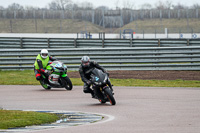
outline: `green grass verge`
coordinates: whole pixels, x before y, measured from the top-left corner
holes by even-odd
[[[54,122],[60,118],[57,115],[48,113],[42,113],[29,111],[25,111],[7,110],[0,110],[0,129],[7,129],[11,128],[22,127],[34,125],[39,125],[47,123],[51,123]]]
[[[149,80],[133,79],[122,79],[124,80],[118,79],[112,79],[111,82],[116,86],[130,86],[151,87],[200,87],[200,81],[194,80],[179,80],[181,79],[175,80]]]
[[[153,87],[200,87],[200,81],[194,80],[150,80],[132,79],[111,79],[112,84],[115,86],[134,86]],[[32,70],[26,70],[22,71],[0,71],[0,84],[3,85],[40,85],[38,81],[37,82],[35,78],[34,71]],[[83,84],[83,83],[80,78],[70,78],[74,86],[82,86]]]

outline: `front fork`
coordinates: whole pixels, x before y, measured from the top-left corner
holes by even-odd
[[[104,90],[107,88],[108,88],[108,86],[111,90],[112,92],[112,88],[109,87],[110,86],[108,85],[105,86],[100,88],[101,91],[105,100],[107,100],[107,95],[106,95]]]
[[[61,86],[63,86],[63,88],[66,84],[64,79],[65,77],[66,79],[67,75],[68,74],[65,73],[61,74],[60,81]]]

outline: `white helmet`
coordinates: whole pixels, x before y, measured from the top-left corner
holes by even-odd
[[[83,56],[81,60],[82,64],[84,67],[88,67],[90,64],[90,58],[87,56]]]
[[[41,57],[44,59],[46,59],[48,55],[48,50],[46,49],[42,49],[40,53]]]

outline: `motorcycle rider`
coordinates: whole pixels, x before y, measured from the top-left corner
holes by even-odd
[[[48,50],[46,49],[42,49],[40,53],[37,55],[36,60],[34,64],[34,70],[36,78],[36,80],[41,80],[41,73],[45,74],[46,75],[47,75],[51,72],[45,69],[48,64],[49,60],[51,61],[55,61],[56,59],[49,56],[48,54]]]
[[[79,72],[82,80],[84,82],[83,91],[85,93],[91,93],[92,97],[95,97],[94,94],[93,90],[89,87],[91,86],[90,75],[85,73],[87,72],[87,71],[95,67],[96,68],[97,68],[103,71],[103,72],[108,74],[109,77],[109,73],[101,66],[96,62],[95,61],[91,61],[89,57],[87,56],[83,56],[81,59],[81,64],[79,68]],[[109,82],[108,84],[111,89],[112,91],[113,89],[111,83]]]

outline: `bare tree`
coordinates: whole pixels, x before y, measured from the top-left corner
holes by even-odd
[[[12,10],[23,10],[23,6],[19,5],[21,4],[14,3],[10,5],[9,5],[7,9]]]
[[[92,3],[90,2],[83,2],[80,4],[80,8],[83,9],[88,10],[92,10],[94,7]]]
[[[72,8],[71,6],[68,6],[73,4],[71,0],[55,0],[53,1],[50,3],[49,2],[49,7],[50,9],[61,10],[66,10]]]
[[[57,10],[58,8],[58,6],[56,2],[54,1],[53,1],[47,5],[50,7],[48,8],[52,10]]]
[[[0,10],[4,10],[4,7],[2,6],[0,6]]]
[[[79,10],[79,6],[76,4],[72,4],[72,10]]]
[[[176,5],[172,5],[173,9],[188,9],[188,6],[184,6],[184,5],[179,3]]]
[[[158,1],[156,5],[155,3],[155,8],[160,10],[165,9],[171,9],[172,7],[172,2],[167,0],[168,1],[162,2],[164,1]]]
[[[200,5],[197,3],[195,4],[194,4],[190,7],[193,9],[200,9]]]
[[[155,4],[155,8],[160,10],[165,9],[166,9],[166,7],[164,3],[165,2],[159,1]]]
[[[152,9],[152,5],[148,3],[143,4],[141,5],[141,9]]]
[[[100,6],[95,9],[97,10],[109,10],[109,7],[105,6]]]
[[[25,6],[24,9],[27,10],[36,10],[41,9],[39,7],[27,6]]]
[[[171,9],[172,7],[172,2],[170,1],[166,1],[165,4],[166,9]]]
[[[123,9],[133,9],[134,7],[134,3],[132,3],[128,0],[124,1],[123,2]]]
[[[116,0],[115,5],[116,6],[116,10],[119,9],[118,3],[119,5],[119,0]]]

